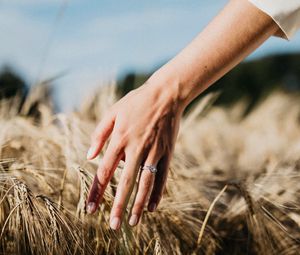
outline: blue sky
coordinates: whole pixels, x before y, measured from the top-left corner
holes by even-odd
[[[228,1],[220,0],[213,1],[203,0],[154,0],[150,1],[132,0],[121,1],[109,0],[91,0],[87,1],[79,0],[68,1],[62,0],[0,0],[0,32],[1,36],[0,51],[0,65],[7,63],[15,67],[26,79],[28,83],[54,76],[63,72],[64,76],[55,82],[55,87],[58,101],[62,104],[65,109],[70,109],[82,95],[88,94],[94,87],[99,86],[107,81],[128,70],[151,70],[173,56],[197,35]],[[273,37],[249,57],[251,58],[258,57],[277,52],[300,51],[300,37],[299,33],[289,42]]]

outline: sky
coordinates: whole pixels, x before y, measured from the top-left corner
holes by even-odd
[[[153,0],[149,1],[133,0],[120,1],[112,0],[72,0],[0,0],[0,67],[6,64],[13,66],[26,80],[28,84],[33,84],[37,81],[59,76],[53,85],[58,103],[66,110],[72,109],[82,97],[86,96],[95,88],[129,71],[148,71],[153,70],[159,65],[165,62],[177,53],[196,36],[221,9],[228,2],[223,0],[210,1],[206,0]],[[300,51],[300,35],[298,32],[290,42],[282,39],[273,37],[247,58],[251,59],[279,52],[287,52]]]

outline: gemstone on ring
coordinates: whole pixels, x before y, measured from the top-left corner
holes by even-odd
[[[142,165],[142,170],[148,170],[152,173],[156,173],[157,172],[157,168],[153,165],[144,165],[143,167]]]

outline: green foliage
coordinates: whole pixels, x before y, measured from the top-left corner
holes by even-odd
[[[3,98],[9,98],[14,96],[17,94],[26,96],[25,95],[27,91],[27,87],[23,79],[11,68],[7,66],[4,66],[0,72],[0,99]]]
[[[300,87],[300,53],[296,54],[285,54],[270,56],[256,60],[241,63],[198,97],[195,101],[209,93],[215,91],[221,91],[222,93],[214,104],[223,105],[230,105],[241,99],[246,99],[249,101],[249,105],[245,113],[248,113],[256,104],[260,100],[270,93],[274,89],[279,87],[289,91],[299,91]],[[132,72],[119,79],[118,83],[121,96],[127,93],[131,90],[143,84],[151,74],[149,73],[134,73]]]
[[[118,81],[118,89],[121,96],[125,95],[130,91],[140,86],[149,78],[150,74],[146,73],[138,73],[130,72],[126,74]]]

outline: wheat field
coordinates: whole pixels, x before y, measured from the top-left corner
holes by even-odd
[[[76,112],[54,114],[52,102],[43,86],[35,87],[28,96],[21,110],[16,107],[20,104],[18,97],[0,101],[0,194],[0,254],[207,254],[228,254],[232,255],[249,254],[280,254],[289,255],[300,254],[300,95],[275,91],[257,105],[251,113],[243,117],[247,102],[243,100],[230,107],[220,107],[212,104],[217,95],[210,94],[197,103],[183,117],[172,161],[166,190],[162,201],[155,213],[144,212],[141,223],[133,229],[125,222],[119,232],[111,231],[108,223],[110,210],[119,176],[122,169],[121,162],[104,196],[104,201],[94,215],[87,215],[85,209],[85,200],[99,161],[105,149],[99,157],[93,161],[87,161],[85,157],[90,140],[90,134],[108,106],[117,100],[116,86],[112,84],[103,88],[85,100]]]

